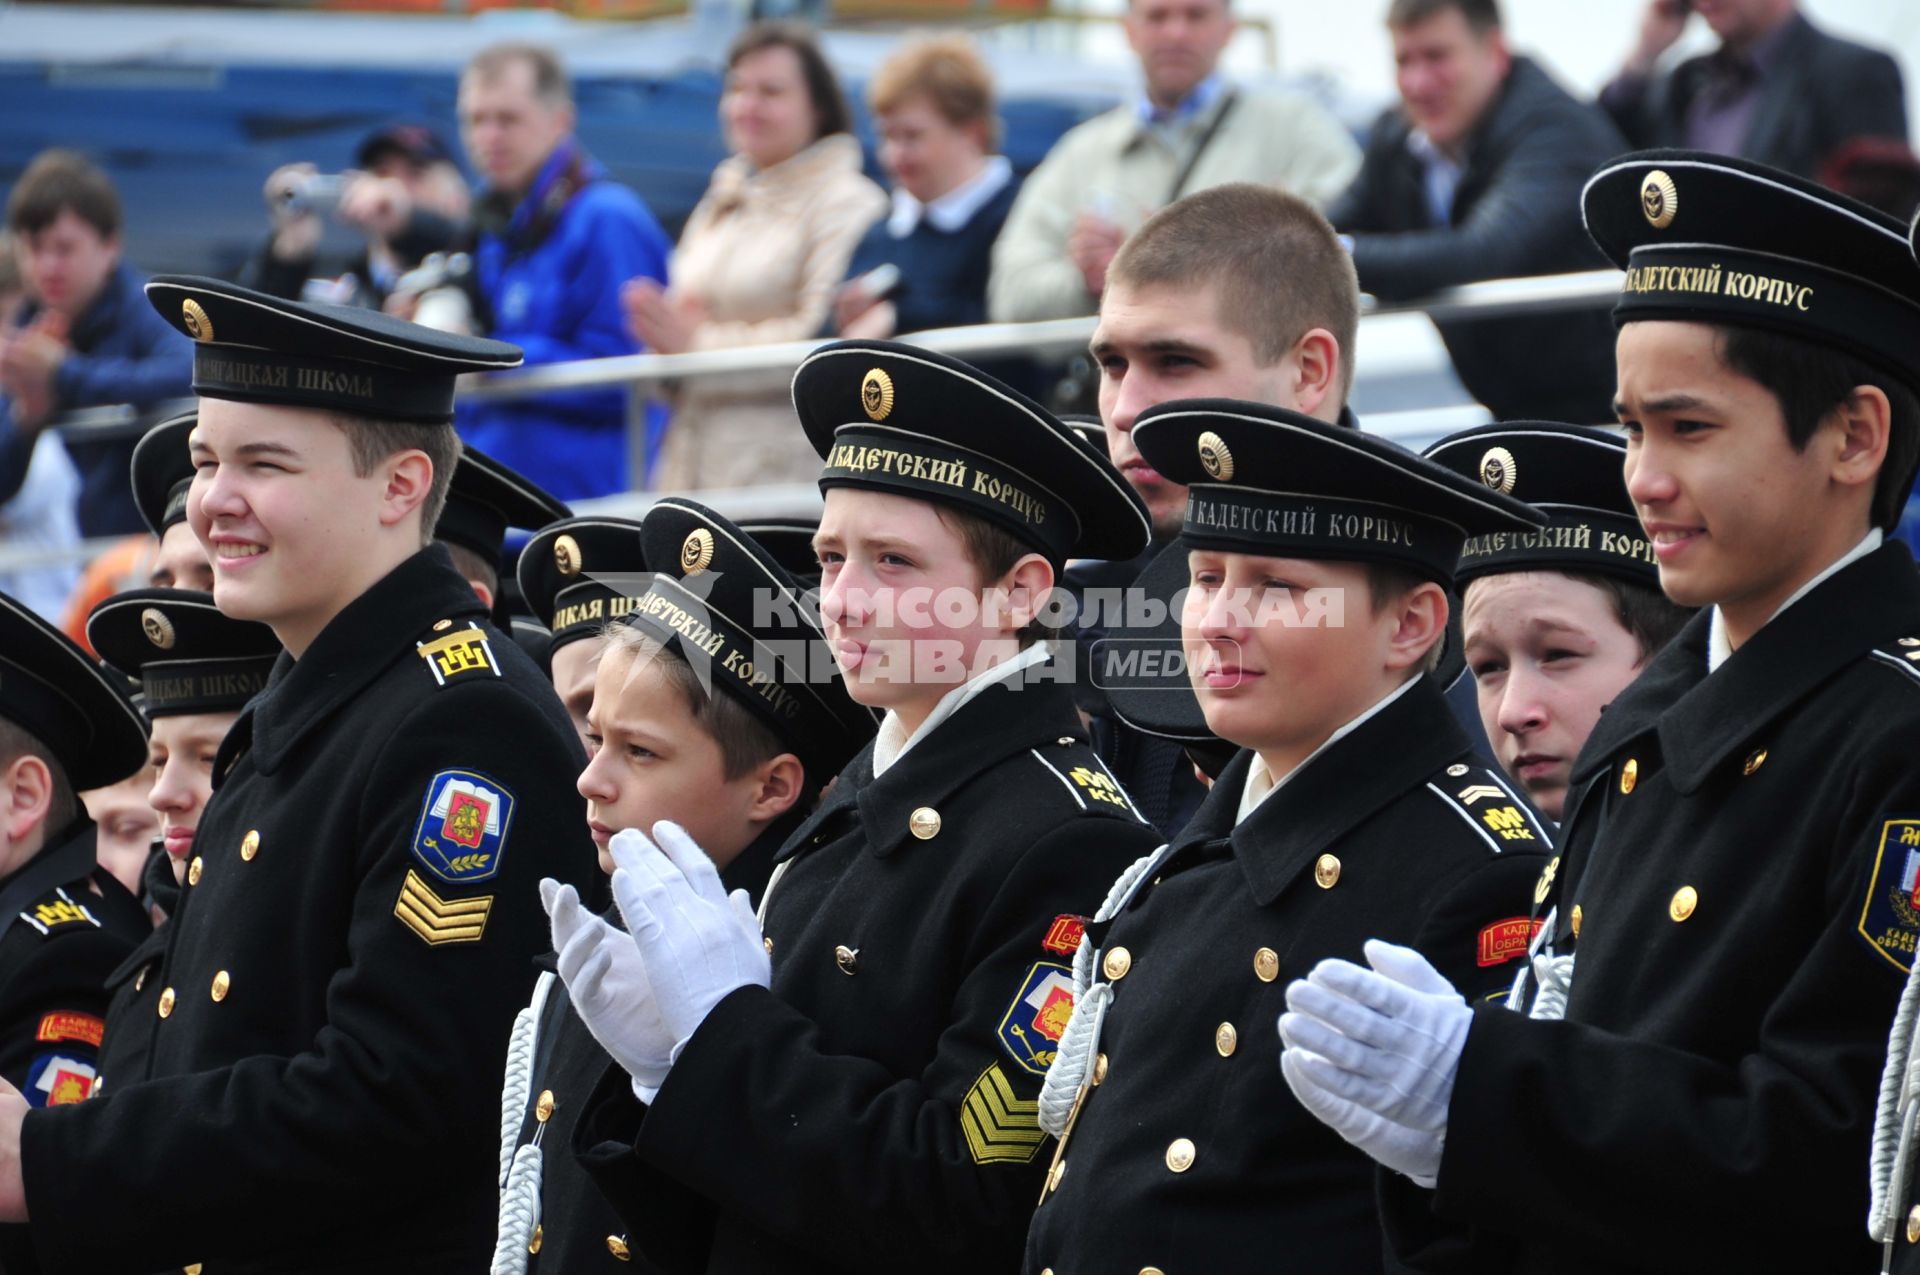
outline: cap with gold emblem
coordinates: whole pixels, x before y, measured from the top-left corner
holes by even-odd
[[[149,718],[211,712],[236,712],[264,687],[282,648],[269,625],[235,619],[221,613],[208,593],[164,588],[143,588],[116,594],[97,605],[87,618],[87,638],[108,665],[142,684],[141,704]]]
[[[569,507],[512,469],[469,446],[463,448],[449,485],[446,503],[434,530],[434,538],[470,549],[488,562],[499,562],[508,528],[535,529],[572,516]]]
[[[200,397],[337,411],[376,418],[425,423],[448,423],[452,420],[455,380],[459,374],[511,368],[522,363],[521,350],[504,342],[447,333],[361,308],[284,300],[212,278],[158,274],[144,286],[149,301],[164,319],[195,341],[194,390]]]
[[[63,633],[10,596],[0,592],[0,717],[17,725],[44,745],[63,769],[72,789],[83,790],[114,784],[139,770],[147,758],[147,726],[122,685]]]
[[[622,619],[648,584],[640,541],[641,524],[635,520],[591,515],[565,519],[543,527],[522,549],[515,572],[527,608],[551,630],[551,650],[598,633],[608,621]]]
[[[1132,435],[1145,460],[1168,479],[1191,489],[1181,538],[1191,547],[1306,559],[1389,563],[1450,588],[1464,542],[1471,536],[1531,531],[1543,524],[1546,516],[1510,495],[1452,471],[1388,441],[1287,410],[1232,400],[1200,399],[1162,403],[1140,414]]]
[[[1124,560],[1146,548],[1151,530],[1145,507],[1115,468],[1095,457],[1084,441],[1037,403],[963,362],[911,346],[883,341],[842,341],[822,347],[802,361],[791,384],[794,404],[810,441],[825,461],[820,488],[856,487],[948,504],[992,522],[1058,562],[1072,556]]]
[[[163,535],[166,529],[186,520],[186,498],[195,470],[189,451],[189,437],[197,421],[197,412],[188,412],[153,425],[135,444],[130,469],[135,502],[144,521],[155,535]]]
[[[1754,327],[1821,342],[1877,364],[1889,373],[1920,386],[1920,265],[1916,265],[1905,223],[1807,180],[1746,160],[1701,152],[1662,150],[1630,154],[1609,163],[1589,180],[1582,198],[1586,229],[1605,255],[1628,272],[1614,314],[1617,323],[1662,320]]]
[[[1449,436],[1425,451],[1428,458],[1472,480],[1525,501],[1548,516],[1548,525],[1537,530],[1491,532],[1468,537],[1455,574],[1460,586],[1483,575],[1532,570],[1598,572],[1657,589],[1658,567],[1627,492],[1622,471],[1627,445],[1619,434],[1593,428],[1545,422],[1509,422],[1471,429]]]
[[[806,765],[810,778],[818,783],[837,773],[870,739],[879,725],[875,713],[850,699],[816,621],[811,617],[797,585],[764,548],[719,514],[692,501],[671,497],[652,505],[641,520],[640,547],[651,576],[634,597],[624,621],[682,655],[712,692],[736,695]]]

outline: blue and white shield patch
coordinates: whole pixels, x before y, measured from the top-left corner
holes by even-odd
[[[97,1078],[96,1068],[88,1060],[58,1053],[43,1053],[33,1060],[22,1092],[33,1107],[66,1105],[82,1101],[91,1095]]]
[[[429,782],[411,847],[415,859],[436,878],[450,884],[471,884],[493,879],[500,870],[516,799],[503,785],[474,771],[447,770],[435,774]]]
[[[997,1035],[1010,1059],[1023,1070],[1034,1075],[1044,1075],[1053,1061],[1075,1004],[1071,967],[1058,962],[1042,961],[1031,966],[999,1024]]]
[[[1920,817],[1886,819],[1880,831],[1875,858],[1857,928],[1859,933],[1879,954],[1904,973],[1911,968],[1920,931]]]

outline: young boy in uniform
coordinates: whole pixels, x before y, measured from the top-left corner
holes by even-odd
[[[1075,960],[1076,1010],[1041,1099],[1042,1121],[1061,1138],[1029,1239],[1024,1269],[1031,1274],[1090,1269],[1378,1271],[1382,1246],[1369,1163],[1288,1099],[1271,1065],[1283,977],[1386,931],[1430,954],[1475,996],[1503,995],[1526,942],[1526,904],[1549,838],[1545,824],[1475,755],[1429,671],[1445,632],[1455,564],[1467,534],[1528,533],[1541,517],[1524,505],[1380,440],[1288,410],[1232,400],[1179,400],[1142,411],[1131,434],[1147,465],[1189,491],[1182,537],[1191,576],[1181,615],[1182,650],[1209,730],[1239,748],[1182,834],[1114,882]]]
[[[1566,999],[1558,1022],[1467,1003],[1412,955],[1388,951],[1372,971],[1333,961],[1291,990],[1282,1066],[1300,1099],[1385,1166],[1389,1230],[1403,1258],[1482,1271],[1870,1270],[1863,1174],[1886,1031],[1920,928],[1910,867],[1919,805],[1920,579],[1906,546],[1883,539],[1898,521],[1920,453],[1920,278],[1901,224],[1812,184],[1742,160],[1682,151],[1625,156],[1593,177],[1583,199],[1589,232],[1627,275],[1619,306],[1617,410],[1629,441],[1624,477],[1669,598],[1703,610],[1613,703],[1575,763],[1561,859],[1549,864],[1536,894],[1552,952],[1535,961]]]
[[[372,312],[283,301],[213,280],[167,276],[148,283],[148,300],[194,342],[198,411],[187,519],[214,562],[214,597],[224,615],[269,624],[284,648],[265,689],[240,715],[215,760],[215,794],[195,834],[197,860],[173,918],[145,1076],[120,1076],[98,1102],[27,1114],[12,1095],[0,1095],[0,1217],[30,1221],[43,1263],[58,1269],[145,1269],[218,1262],[230,1270],[468,1272],[487,1261],[496,1210],[497,1082],[509,1026],[532,983],[531,960],[546,946],[537,880],[583,881],[592,868],[583,842],[546,831],[579,825],[578,741],[544,679],[499,631],[431,535],[459,449],[450,425],[455,376],[517,364],[514,347],[432,331]]]
[[[609,936],[606,959],[651,990],[620,1014],[583,1013],[625,1069],[606,1078],[577,1136],[597,1179],[627,1220],[634,1254],[678,1270],[803,1272],[911,1266],[922,1272],[1011,1268],[1045,1167],[1034,1099],[1071,1004],[1066,957],[1102,883],[1156,840],[1087,745],[1068,687],[1052,675],[1052,640],[1032,628],[1067,556],[1130,557],[1147,543],[1146,511],[1118,474],[1037,405],[962,363],[889,342],[841,342],[814,352],[796,372],[793,401],[824,466],[825,506],[818,533],[824,627],[852,698],[885,712],[876,740],[843,769],[818,809],[787,841],[756,921],[737,894],[731,901],[694,841],[671,823],[613,838],[614,892],[634,936]]]
[[[603,873],[614,870],[607,844],[617,832],[669,820],[688,830],[712,860],[723,886],[759,897],[772,870],[774,853],[813,805],[823,784],[872,737],[876,716],[852,701],[837,678],[809,681],[810,673],[831,666],[821,633],[806,617],[796,586],[765,549],[725,519],[692,501],[666,497],[648,509],[637,535],[612,542],[586,518],[557,524],[528,544],[576,578],[588,570],[650,569],[651,579],[628,579],[617,619],[600,619],[595,637],[566,644],[596,654],[594,688],[586,717],[589,760],[578,781]],[[571,1155],[572,1134],[589,1093],[612,1060],[569,1006],[574,994],[601,1014],[622,1012],[635,989],[584,966],[603,939],[626,941],[610,922],[592,916],[569,886],[550,887],[558,958],[539,982],[510,1047],[503,1137],[522,1148],[502,1167],[503,1191],[494,1269],[574,1272],[606,1266],[625,1249],[624,1226]],[[564,606],[594,611],[582,593],[563,589]],[[581,584],[606,591],[622,583],[612,577]],[[769,675],[739,676],[743,666]]]

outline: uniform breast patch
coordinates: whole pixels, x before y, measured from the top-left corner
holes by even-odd
[[[44,1042],[76,1041],[98,1049],[104,1034],[104,1021],[101,1017],[74,1011],[57,1011],[46,1015],[41,1019],[36,1032],[36,1040]]]
[[[483,937],[494,896],[489,895],[463,899],[444,900],[415,872],[409,869],[394,910],[394,916],[430,946],[478,941]]]
[[[1013,1063],[1028,1073],[1043,1076],[1052,1063],[1074,1007],[1073,983],[1069,965],[1045,960],[1032,965],[1000,1022],[997,1034]]]
[[[1920,816],[1885,820],[1881,829],[1857,929],[1866,942],[1902,972],[1910,970],[1920,932]]]
[[[1046,1137],[1038,1122],[1039,1101],[1020,1098],[997,1062],[992,1064],[978,1078],[961,1105],[960,1123],[974,1163],[1031,1163]]]
[[[85,1100],[92,1093],[97,1073],[91,1062],[58,1053],[46,1053],[37,1057],[30,1066],[24,1095],[32,1106],[39,1107],[65,1105]]]
[[[1533,936],[1541,929],[1543,922],[1525,917],[1514,917],[1493,923],[1479,932],[1476,956],[1478,967],[1485,968],[1499,965],[1527,954]]]
[[[500,869],[512,817],[515,798],[504,786],[474,771],[444,770],[431,777],[411,846],[415,859],[439,880],[451,884],[470,884],[493,879]]]

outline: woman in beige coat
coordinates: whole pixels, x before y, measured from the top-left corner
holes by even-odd
[[[690,216],[670,264],[670,291],[644,279],[631,282],[623,295],[630,329],[650,350],[666,353],[802,340],[821,333],[856,242],[889,206],[884,192],[861,173],[862,156],[840,88],[812,36],[802,28],[765,22],[746,29],[731,48],[719,113],[731,155],[717,167],[708,190]],[[680,389],[653,485],[664,492],[814,480],[820,464],[793,416],[783,373],[691,380]]]

